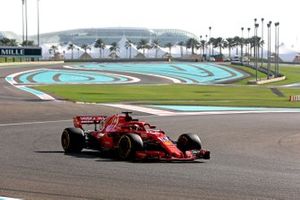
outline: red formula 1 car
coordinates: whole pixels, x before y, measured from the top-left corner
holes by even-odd
[[[121,160],[142,160],[153,159],[171,161],[191,161],[197,159],[210,159],[210,151],[202,149],[200,138],[195,134],[181,134],[176,142],[170,139],[162,130],[158,130],[153,126],[146,122],[134,119],[130,116],[130,112],[124,112],[121,114],[116,114],[109,117],[103,116],[78,116],[74,117],[74,124],[75,128],[67,128],[63,131],[61,139],[62,147],[66,153],[79,153],[84,148],[105,151],[115,151]],[[84,126],[88,126],[89,125],[94,126],[92,130],[86,130]]]

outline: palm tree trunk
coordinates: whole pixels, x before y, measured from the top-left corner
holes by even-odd
[[[74,59],[73,56],[73,48],[71,51],[71,59],[73,60]]]
[[[181,46],[180,45],[181,57],[183,57],[183,47]]]

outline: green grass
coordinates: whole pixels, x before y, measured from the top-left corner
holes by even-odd
[[[248,83],[248,81],[256,79],[256,71],[248,67],[242,66],[231,65],[230,67],[232,67],[239,70],[243,71],[250,75],[249,77],[241,80],[237,82],[235,82],[235,84],[242,85],[247,85]],[[265,78],[266,76],[265,74],[258,71],[257,75],[259,80],[260,79]]]
[[[247,78],[234,83],[234,85],[214,86],[188,85],[179,84],[163,85],[61,85],[39,86],[36,88],[57,97],[71,101],[93,102],[102,103],[118,103],[149,104],[192,105],[225,106],[238,106],[261,107],[291,107],[300,108],[300,102],[289,102],[289,95],[300,95],[300,89],[280,88],[277,86],[300,82],[300,66],[288,66],[280,65],[280,72],[287,76],[287,80],[268,84],[267,86],[251,86],[247,85],[247,81],[255,79],[255,70],[242,66],[233,66],[233,67],[244,71],[251,76]],[[270,87],[275,87],[283,93],[285,97],[279,97],[271,91]],[[265,74],[258,72],[258,79],[266,78]]]
[[[279,68],[280,69],[280,73],[284,74],[286,76],[286,80],[267,84],[265,84],[269,86],[272,85],[277,86],[281,85],[285,85],[295,83],[299,83],[300,81],[300,65],[295,65],[291,66],[289,65],[281,64]],[[242,66],[236,66],[234,65],[230,67],[232,67],[246,72],[251,75],[251,77],[244,79],[235,83],[235,84],[246,85],[249,80],[254,80],[256,71],[248,67]],[[258,79],[265,79],[266,77],[266,75],[260,72],[258,72]],[[272,69],[274,68],[272,64]]]
[[[200,105],[223,106],[242,106],[265,107],[300,107],[300,102],[289,102],[288,99],[289,95],[300,95],[300,90],[292,89],[281,89],[279,90],[285,94],[285,97],[279,97],[271,92],[270,88],[251,86],[207,86],[171,84],[173,85],[64,85],[38,86],[37,89],[63,99],[72,101],[95,102],[101,103],[116,102],[143,104],[161,104],[184,105]]]

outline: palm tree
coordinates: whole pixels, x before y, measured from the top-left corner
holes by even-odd
[[[117,43],[116,42],[112,42],[114,43],[111,43],[111,47],[108,49],[112,52],[114,52],[118,51],[119,48]]]
[[[199,43],[196,39],[192,38],[189,38],[186,42],[186,46],[187,48],[191,48],[192,50],[192,54],[195,54],[194,51],[195,48],[199,48]]]
[[[173,44],[170,42],[169,42],[165,44],[165,47],[169,48],[169,55],[171,58],[171,51]]]
[[[183,57],[183,46],[185,46],[185,43],[182,41],[177,44],[181,47],[180,48],[181,57]]]
[[[217,38],[210,38],[213,39],[212,42],[213,48],[219,48],[219,51],[221,57],[222,55],[222,50],[224,47],[224,42],[223,38],[219,37]]]
[[[24,40],[26,41],[23,41],[21,45],[24,46],[34,46],[34,41],[28,40]]]
[[[129,57],[131,60],[132,48],[132,41],[131,40],[127,40],[125,43],[126,52],[126,56],[129,48]]]
[[[55,45],[52,45],[49,50],[49,53],[52,54],[52,52],[54,57],[56,53],[56,52],[58,49],[59,48]]]
[[[146,39],[141,39],[138,43],[137,45],[137,49],[142,49],[143,50],[143,54],[145,57],[145,50],[147,46],[148,42]]]
[[[85,52],[86,55],[87,51],[87,50],[91,50],[91,47],[89,45],[85,44],[84,43],[81,47]]]
[[[156,59],[158,55],[159,43],[160,43],[158,39],[156,39],[152,41],[152,48],[156,49],[155,50],[155,57]]]
[[[205,52],[205,48],[207,44],[206,45],[206,40],[200,40],[200,48],[202,48],[202,58],[204,56]]]
[[[234,45],[236,48],[236,55],[238,55],[238,50],[237,46],[241,45],[241,38],[239,36],[235,36],[233,39],[234,43]]]
[[[227,47],[229,52],[229,58],[231,58],[231,51],[232,47],[236,46],[235,45],[235,42],[233,38],[226,38],[227,43],[226,44]]]
[[[254,37],[249,38],[250,48],[250,55],[251,53],[252,48],[254,48],[254,46],[260,47],[262,43],[262,42],[261,38],[257,36],[252,36]]]
[[[15,39],[10,39],[5,37],[1,39],[0,40],[0,45],[3,46],[17,46],[18,44]]]
[[[73,61],[73,55],[75,54],[73,54],[75,47],[75,45],[71,43],[70,42],[67,48],[69,50],[71,50],[71,58]]]
[[[104,50],[106,45],[105,44],[103,40],[99,38],[99,39],[96,40],[94,46],[95,48],[99,48],[99,58],[101,58],[103,53],[102,54],[102,50]]]

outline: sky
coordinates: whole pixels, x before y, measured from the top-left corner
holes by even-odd
[[[202,35],[204,36],[209,34],[209,27],[212,27],[211,37],[225,37],[241,36],[241,27],[247,28],[251,28],[250,35],[253,35],[254,18],[257,18],[259,23],[262,17],[265,21],[264,31],[266,36],[266,22],[270,21],[275,22],[280,22],[280,41],[290,46],[296,46],[300,49],[300,25],[298,22],[300,19],[300,0],[294,0],[275,1],[263,0],[175,0],[40,0],[40,32],[45,33],[72,29],[83,28],[122,27],[168,28],[181,29],[194,33],[198,36]],[[0,26],[0,31],[11,31],[21,35],[22,33],[22,0],[0,0],[1,9],[0,14],[1,21]],[[35,35],[37,32],[37,0],[28,0],[28,29],[29,35]],[[244,36],[248,35],[247,31],[244,31]],[[261,35],[261,25],[258,34]],[[272,29],[274,33],[274,25]]]

